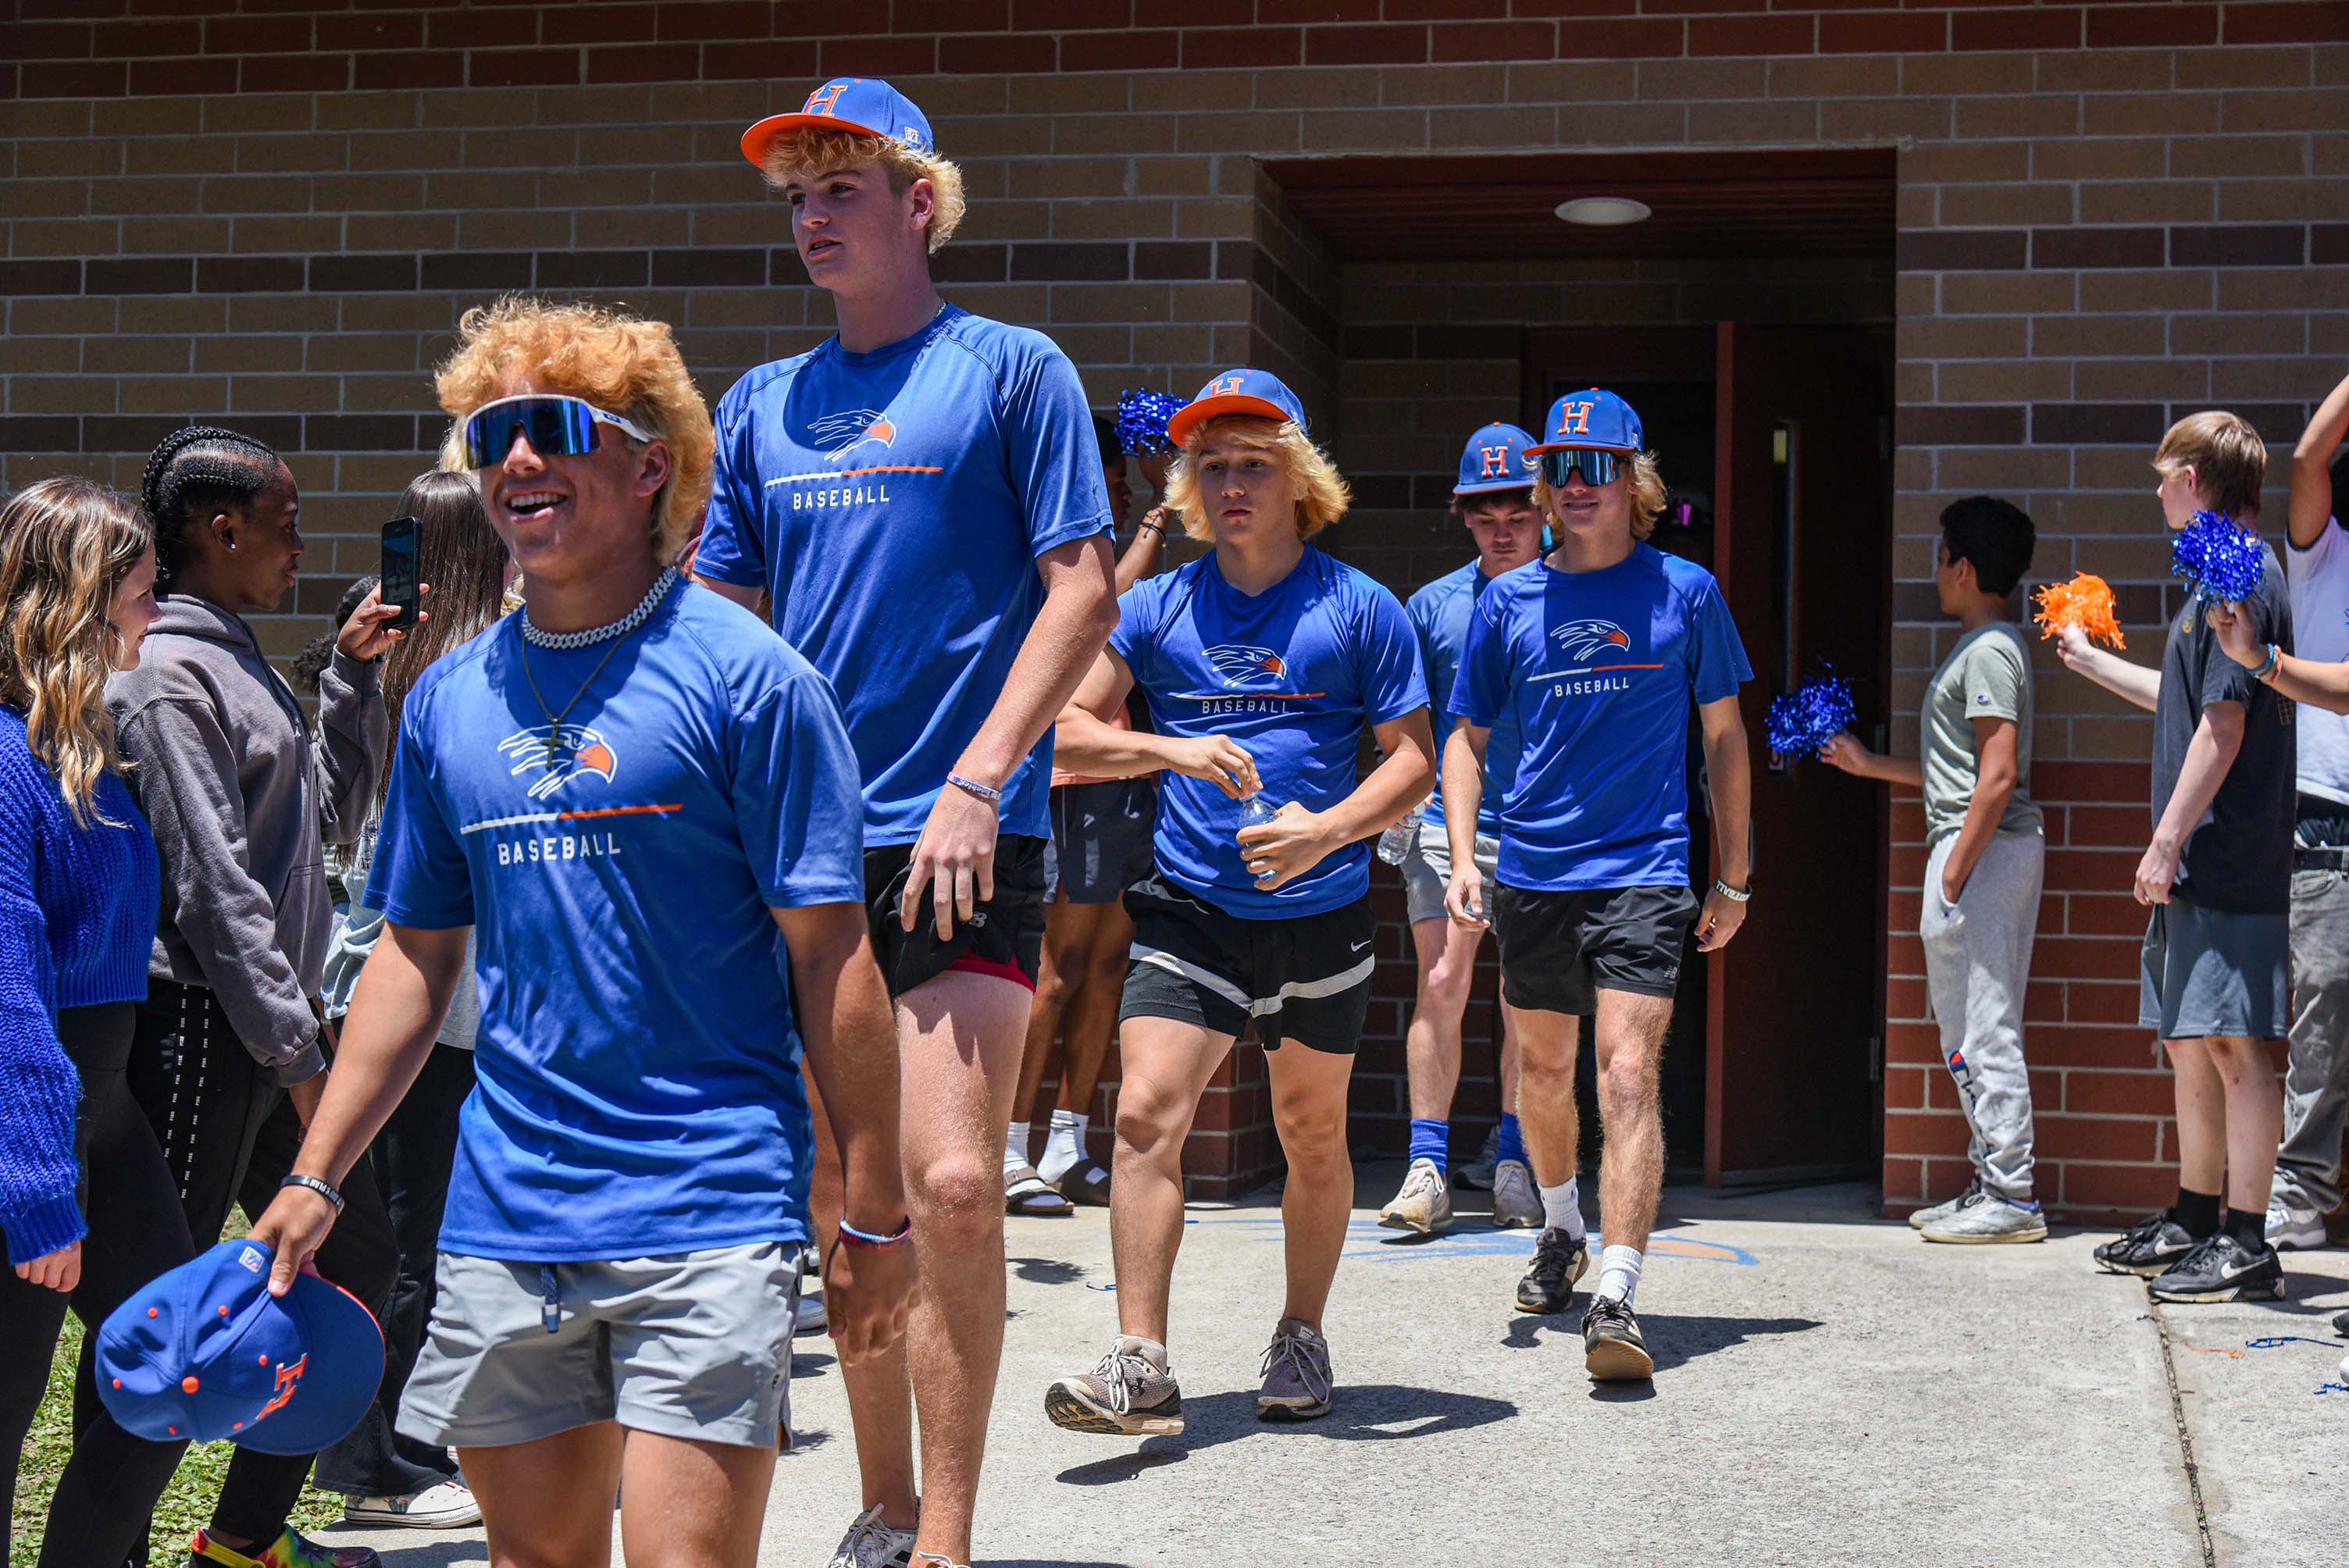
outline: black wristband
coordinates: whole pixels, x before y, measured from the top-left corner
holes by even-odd
[[[346,1204],[344,1198],[333,1185],[319,1178],[299,1173],[286,1175],[281,1181],[280,1188],[301,1188],[314,1192],[328,1201],[338,1216],[344,1212]]]

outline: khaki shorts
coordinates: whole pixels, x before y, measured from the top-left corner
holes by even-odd
[[[1448,918],[1444,902],[1453,865],[1446,828],[1433,822],[1421,822],[1417,849],[1398,866],[1405,883],[1407,923],[1414,924],[1423,920]],[[1477,868],[1484,880],[1487,904],[1497,882],[1498,839],[1480,833],[1476,837],[1475,846]]]
[[[788,1378],[801,1247],[796,1243],[761,1243],[651,1258],[539,1264],[440,1253],[430,1326],[398,1414],[397,1430],[427,1443],[463,1448],[529,1442],[585,1425],[616,1419],[626,1428],[690,1440],[771,1449],[788,1412]]]

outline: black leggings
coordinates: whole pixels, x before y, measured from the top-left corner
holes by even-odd
[[[471,1049],[437,1042],[418,1077],[378,1134],[369,1152],[399,1251],[398,1276],[381,1318],[388,1360],[378,1404],[385,1417],[396,1418],[398,1400],[419,1354],[435,1295],[438,1243],[457,1142],[459,1112],[477,1081]],[[447,1478],[457,1473],[448,1449],[397,1434],[394,1448],[401,1459]]]
[[[139,1010],[128,1079],[162,1149],[191,1234],[208,1243],[219,1236],[233,1202],[254,1219],[273,1201],[300,1147],[301,1127],[291,1102],[237,1038],[210,988],[157,980]],[[266,1544],[282,1530],[316,1458],[319,1487],[350,1495],[399,1495],[427,1489],[442,1478],[397,1458],[379,1403],[351,1433],[317,1456],[276,1456],[240,1448],[231,1464],[212,1519],[216,1532]],[[341,1184],[347,1206],[315,1259],[319,1273],[380,1315],[397,1274],[398,1255],[378,1187],[365,1156]],[[90,1385],[89,1356],[85,1350],[82,1386]]]
[[[82,1202],[88,1226],[79,1283],[70,1297],[21,1280],[12,1271],[0,1275],[0,1546],[5,1548],[22,1444],[46,1390],[57,1336],[68,1305],[92,1338],[108,1315],[151,1279],[188,1260],[194,1251],[159,1143],[126,1085],[124,1068],[133,1038],[133,1005],[128,1002],[60,1011],[58,1035],[80,1076],[83,1091],[76,1133],[77,1153],[85,1172]],[[77,1437],[51,1503],[39,1563],[45,1568],[119,1563],[138,1550],[152,1511],[187,1446],[182,1442],[150,1443],[116,1424],[95,1398],[77,1398]]]

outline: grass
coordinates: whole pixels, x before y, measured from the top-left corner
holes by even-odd
[[[9,1568],[31,1568],[38,1557],[49,1501],[72,1447],[73,1382],[84,1332],[79,1321],[68,1315],[54,1357],[47,1389],[24,1446],[11,1524]],[[181,1558],[195,1530],[206,1523],[234,1451],[233,1444],[221,1442],[191,1446],[153,1512],[151,1526],[152,1562],[167,1565]],[[306,1485],[291,1518],[295,1527],[307,1533],[341,1518],[342,1498]],[[234,1214],[228,1234],[243,1234],[243,1216]]]

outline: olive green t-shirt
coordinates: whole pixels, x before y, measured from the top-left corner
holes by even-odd
[[[1922,790],[1930,845],[1961,829],[1980,775],[1979,746],[1972,721],[1979,718],[2006,718],[2015,722],[2017,732],[2017,782],[2000,825],[2001,831],[2037,833],[2042,830],[2043,812],[2029,798],[2033,695],[2028,650],[2018,627],[1997,622],[1963,635],[1934,676],[1927,695],[1923,717]]]

